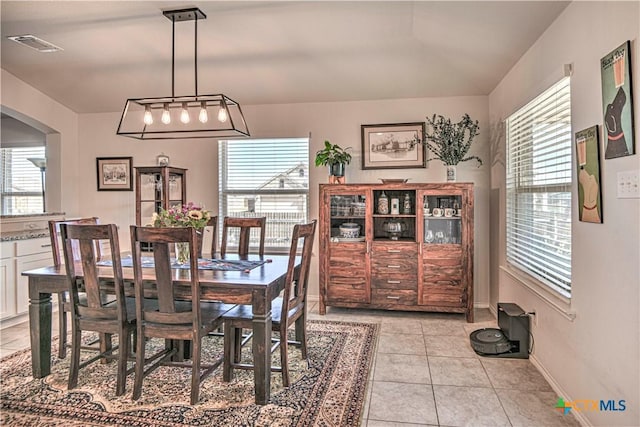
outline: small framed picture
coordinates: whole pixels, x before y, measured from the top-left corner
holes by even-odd
[[[424,121],[416,123],[361,125],[362,147],[362,169],[383,169],[406,168],[426,168],[425,150],[423,140],[425,125]]]
[[[158,166],[168,166],[169,164],[169,156],[168,156],[163,153],[156,157],[157,165]]]
[[[132,157],[100,157],[96,158],[97,172],[97,191],[133,191],[132,170]]]

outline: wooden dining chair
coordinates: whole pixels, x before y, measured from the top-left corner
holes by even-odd
[[[250,234],[252,228],[258,228],[260,234],[258,250],[260,256],[264,255],[266,223],[266,217],[252,217],[248,218],[234,217],[225,217],[223,221],[222,239],[220,253],[223,258],[227,251],[227,247],[230,233],[235,229],[239,228],[238,254],[242,256],[248,255],[250,251]]]
[[[79,370],[89,364],[101,359],[114,358],[113,353],[119,347],[118,353],[116,395],[122,395],[125,390],[127,371],[127,361],[130,351],[131,336],[135,326],[135,299],[125,298],[123,277],[117,228],[115,224],[103,225],[93,225],[61,224],[60,232],[63,245],[64,261],[69,288],[69,303],[71,310],[71,325],[72,329],[71,346],[71,358],[68,385],[69,391],[77,386]],[[110,339],[111,335],[117,334],[119,339],[118,347],[108,348],[80,364],[81,336],[84,331],[105,334]],[[115,298],[107,301],[104,297],[106,284],[99,278],[99,268],[111,268],[113,273]],[[99,258],[96,249],[102,241],[108,241],[110,250],[111,267],[99,267],[95,264]],[[79,258],[81,269],[77,269],[76,248],[79,252]],[[84,289],[82,296],[79,290],[80,282]]]
[[[187,242],[191,253],[197,253],[197,237],[195,228],[189,227],[163,228],[130,226],[133,263],[137,321],[137,338],[135,376],[133,394],[133,401],[141,398],[143,378],[161,365],[177,366],[191,369],[191,404],[198,403],[200,382],[208,376],[221,364],[222,359],[210,364],[202,364],[202,338],[221,325],[224,312],[232,307],[219,303],[201,302],[198,263],[197,257],[190,257],[188,269],[172,270],[170,255],[170,248],[176,243]],[[143,286],[145,281],[142,265],[141,243],[151,243],[154,249],[153,254],[156,282],[157,306],[150,307],[145,303]],[[166,340],[175,340],[173,345],[169,345],[145,361],[145,346],[147,338],[162,338]],[[179,287],[173,283],[176,277],[189,284],[190,300],[186,301],[183,293],[179,299],[175,292]],[[189,340],[192,345],[191,362],[182,360],[180,345],[175,344]],[[146,361],[151,361],[150,365],[145,367]]]
[[[271,349],[271,353],[280,346],[281,367],[272,367],[272,371],[282,371],[283,386],[288,387],[290,382],[288,367],[288,344],[296,344],[301,346],[302,359],[307,359],[306,332],[306,304],[308,280],[312,250],[316,227],[316,219],[310,223],[295,225],[293,232],[283,296],[275,299],[272,304],[272,330],[280,334]],[[224,357],[223,380],[230,381],[233,375],[233,369],[253,369],[253,365],[239,363],[238,356],[241,350],[242,328],[252,328],[253,316],[252,307],[248,305],[239,305],[223,315],[224,323]],[[289,341],[287,337],[287,330],[294,322],[296,326],[296,336],[301,341]],[[300,240],[302,244],[300,265],[296,268],[296,258]]]
[[[60,226],[63,224],[81,224],[94,225],[99,223],[98,217],[88,217],[86,218],[60,220],[50,220],[48,223],[54,266],[58,266],[62,265],[62,246],[60,236]],[[62,359],[66,357],[67,339],[67,315],[71,310],[67,291],[57,293],[58,307],[59,339],[59,344],[58,357]],[[74,260],[80,260],[80,255],[78,246],[75,241],[72,245]],[[96,255],[97,259],[101,259],[101,250],[100,245],[96,245]]]

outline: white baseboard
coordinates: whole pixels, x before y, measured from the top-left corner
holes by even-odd
[[[565,401],[570,401],[574,400],[562,388],[534,355],[530,355],[529,359],[531,362],[547,381],[558,396],[562,396]],[[570,413],[574,416],[581,426],[588,427],[593,426],[585,416],[579,411],[571,411]]]

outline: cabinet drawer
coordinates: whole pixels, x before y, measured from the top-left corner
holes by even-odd
[[[464,307],[466,304],[466,290],[456,281],[443,281],[439,282],[434,282],[426,283],[423,287],[423,304],[428,305],[433,305],[453,307]]]
[[[399,289],[374,289],[372,291],[372,304],[397,305],[417,305],[417,293],[415,290]]]
[[[382,277],[378,276],[372,278],[372,288],[379,289],[394,289],[417,290],[417,279],[415,275],[412,277],[397,277],[391,276],[387,277],[383,276]]]
[[[375,274],[376,270],[380,274],[404,274],[411,273],[415,274],[417,270],[417,260],[415,257],[411,258],[405,257],[385,257],[387,256],[379,257],[379,256],[373,258],[371,262],[372,270]]]
[[[376,260],[389,259],[396,259],[417,258],[417,244],[413,243],[381,242],[374,242],[372,245],[372,259]]]
[[[15,242],[13,241],[2,241],[4,242],[0,242],[0,259],[11,258],[15,257]]]
[[[51,242],[50,238],[38,238],[36,239],[31,239],[23,240],[16,242],[16,256],[20,256],[29,255],[48,252],[51,253]]]
[[[332,281],[327,287],[327,298],[328,302],[343,302],[366,303],[368,302],[368,294],[365,280],[363,279],[359,281],[354,280],[350,282],[344,281]]]

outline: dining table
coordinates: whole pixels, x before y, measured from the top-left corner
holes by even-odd
[[[289,259],[288,255],[249,256],[227,255],[221,260],[237,260],[264,261],[258,267],[238,270],[199,269],[201,300],[219,301],[231,304],[248,304],[252,306],[253,318],[253,329],[252,348],[254,363],[255,403],[262,405],[268,403],[270,398],[271,360],[270,356],[272,325],[272,302],[284,288]],[[43,378],[50,374],[51,367],[52,309],[51,295],[68,289],[65,265],[45,267],[22,272],[22,275],[28,277],[30,334],[32,365],[33,378]],[[190,299],[189,270],[177,268],[172,270],[176,298]],[[123,261],[123,275],[127,294],[133,295],[133,269]],[[155,281],[155,268],[143,268],[143,277],[145,288],[151,292]],[[103,266],[98,268],[99,278],[107,283],[114,278],[112,267]],[[130,254],[123,254],[123,259],[130,258]]]

